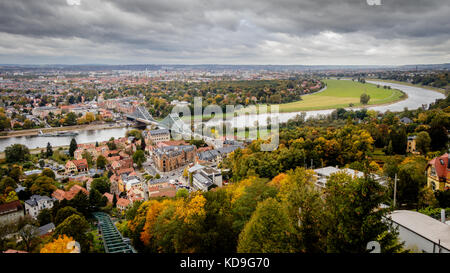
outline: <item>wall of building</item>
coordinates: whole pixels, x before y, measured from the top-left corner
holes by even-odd
[[[414,232],[400,225],[393,223],[398,229],[399,233],[399,240],[405,242],[404,247],[410,249],[417,249],[418,252],[435,253],[439,253],[439,245],[430,240],[425,238]],[[441,253],[450,253],[450,251],[446,249],[441,247]]]

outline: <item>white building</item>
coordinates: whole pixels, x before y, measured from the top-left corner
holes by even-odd
[[[450,253],[450,225],[441,222],[429,216],[414,211],[402,210],[396,210],[387,216],[393,222],[394,226],[398,228],[400,240],[404,242],[406,248],[415,250],[426,253]]]
[[[143,188],[143,184],[141,180],[136,176],[127,176],[123,175],[122,179],[125,186],[125,190],[128,192],[131,188]]]
[[[188,171],[192,177],[192,183],[194,188],[204,191],[208,191],[213,185],[220,187],[222,187],[222,175],[220,170],[215,168],[203,166],[197,164],[189,169]]]
[[[358,178],[362,178],[364,177],[364,173],[359,171],[347,168],[340,169],[338,168],[329,166],[329,167],[320,168],[318,169],[314,169],[314,172],[316,176],[317,180],[315,184],[318,188],[324,188],[326,187],[326,183],[328,179],[332,174],[340,172],[345,172],[353,176]],[[386,185],[386,181],[381,177],[379,175],[373,174],[372,173],[373,178],[382,185]]]
[[[51,198],[47,196],[33,195],[32,195],[29,200],[25,200],[25,214],[29,214],[30,215],[34,218],[36,219],[40,211],[44,209],[49,209],[53,207],[54,199]]]

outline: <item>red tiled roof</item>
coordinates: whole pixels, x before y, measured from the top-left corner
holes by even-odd
[[[130,201],[126,199],[122,198],[119,198],[116,204],[116,205],[124,207],[127,207],[130,203]]]
[[[57,198],[55,199],[61,200],[65,199],[70,200],[74,198],[78,193],[80,191],[84,192],[87,195],[90,193],[84,188],[78,185],[75,185],[71,187],[69,191],[65,191],[58,189],[52,193],[52,197]]]
[[[159,191],[149,192],[149,197],[175,197],[176,195],[177,190],[174,188],[169,188],[171,187],[167,188],[159,189]]]
[[[6,214],[12,212],[18,211],[23,209],[23,207],[20,201],[18,200],[15,201],[3,204],[0,205],[0,214]]]
[[[5,253],[27,253],[29,252],[19,250],[9,249],[5,251],[2,252]]]
[[[429,165],[433,165],[435,167],[436,173],[438,177],[447,178],[449,174],[449,154],[447,153],[439,157],[437,157],[429,161]]]
[[[117,170],[117,175],[120,175],[126,173],[130,173],[134,172],[134,169],[132,168],[125,168]]]
[[[113,201],[113,195],[110,193],[104,193],[104,195],[108,200],[109,203],[112,203]]]

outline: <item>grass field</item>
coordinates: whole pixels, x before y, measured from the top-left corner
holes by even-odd
[[[351,102],[355,106],[361,106],[360,101],[360,95],[365,92],[370,95],[369,105],[382,104],[389,103],[400,100],[405,96],[401,91],[392,89],[377,88],[376,85],[367,83],[363,84],[349,80],[334,80],[330,79],[324,81],[327,85],[327,89],[322,92],[314,94],[301,96],[303,100],[284,104],[280,104],[280,112],[289,112],[315,110],[333,109],[341,107],[348,107]]]
[[[377,105],[391,103],[407,98],[405,93],[395,89],[385,89],[382,87],[377,88],[377,85],[366,83],[364,84],[349,80],[339,80],[329,79],[324,81],[327,85],[327,89],[321,92],[302,96],[302,100],[294,102],[282,104],[279,105],[279,112],[292,112],[316,110],[323,110],[349,107],[350,102],[355,107],[361,106],[360,99],[360,95],[365,92],[371,96],[368,105]],[[218,113],[217,118],[223,118],[223,115],[219,114]],[[210,116],[203,116],[203,118],[210,118]],[[187,116],[181,119],[186,120]]]

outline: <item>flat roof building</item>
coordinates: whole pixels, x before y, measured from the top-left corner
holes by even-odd
[[[388,217],[394,224],[398,228],[400,240],[404,242],[406,248],[415,249],[420,252],[437,253],[450,253],[450,225],[441,222],[431,217],[418,212],[406,210],[397,210],[388,215]]]

